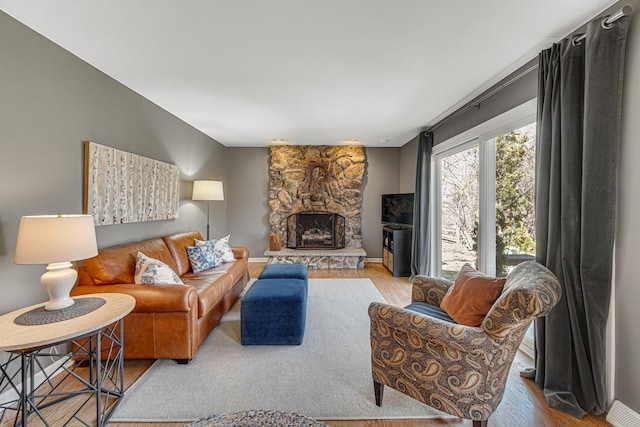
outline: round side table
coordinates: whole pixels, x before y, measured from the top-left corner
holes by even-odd
[[[84,399],[82,406],[90,402],[95,402],[96,425],[100,427],[105,425],[124,394],[123,369],[123,318],[135,308],[135,299],[128,295],[113,292],[73,298],[77,301],[83,298],[101,299],[99,306],[88,313],[65,319],[61,312],[37,313],[45,323],[31,324],[19,324],[15,322],[41,309],[43,303],[28,307],[0,316],[0,350],[10,353],[9,359],[0,366],[0,385],[7,384],[20,398],[0,404],[0,410],[15,411],[15,425],[21,424],[26,427],[30,416],[48,424],[44,408],[82,393],[90,393],[95,395],[93,399]],[[82,385],[80,389],[70,390],[60,386],[69,375]],[[71,344],[71,352],[59,354],[52,348],[61,344]],[[75,372],[80,366],[88,366],[88,378]],[[52,378],[65,374],[61,381]],[[70,419],[79,417],[75,412]],[[45,369],[55,365],[57,369]]]

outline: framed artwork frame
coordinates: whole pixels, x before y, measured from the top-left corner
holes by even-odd
[[[84,202],[84,214],[93,215],[95,226],[138,222],[176,219],[179,215],[179,201],[180,171],[177,166],[89,141],[85,141]]]

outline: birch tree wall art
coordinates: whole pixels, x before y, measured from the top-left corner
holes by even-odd
[[[85,152],[84,213],[93,215],[95,226],[159,220],[168,220],[178,218],[179,208],[179,195],[180,171],[177,166],[88,141],[85,141]]]

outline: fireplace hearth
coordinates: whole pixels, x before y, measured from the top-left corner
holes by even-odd
[[[345,218],[339,214],[324,212],[300,212],[290,215],[287,219],[287,247],[293,249],[341,249],[345,247]]]

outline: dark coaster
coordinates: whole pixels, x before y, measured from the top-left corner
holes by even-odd
[[[97,309],[106,303],[105,299],[93,297],[82,298],[74,299],[75,303],[71,306],[60,310],[45,310],[43,306],[37,308],[22,314],[15,319],[14,323],[18,325],[28,326],[49,324],[63,321],[75,318],[89,313]]]

